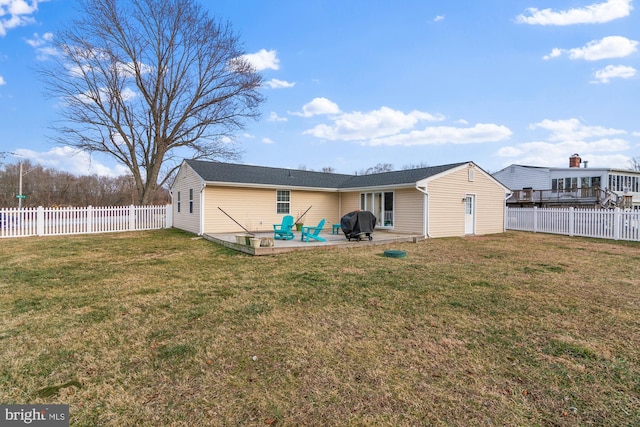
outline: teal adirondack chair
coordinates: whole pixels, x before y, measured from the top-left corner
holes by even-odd
[[[302,227],[301,241],[309,242],[309,238],[322,242],[326,242],[325,238],[319,236],[319,234],[323,228],[325,223],[325,219],[322,219],[316,227]]]
[[[294,234],[293,234],[292,230],[294,223],[294,217],[290,215],[284,216],[281,224],[273,224],[274,230],[274,239],[283,240],[290,240],[294,238]]]

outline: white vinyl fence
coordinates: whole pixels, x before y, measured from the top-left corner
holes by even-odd
[[[603,209],[546,208],[507,208],[505,218],[505,229],[567,235],[618,240],[640,241],[640,210],[624,211],[618,208],[613,210]]]
[[[0,238],[7,237],[45,236],[150,230],[172,227],[171,205],[161,206],[132,206],[96,207],[80,207],[46,208],[42,207],[23,209],[0,209]]]

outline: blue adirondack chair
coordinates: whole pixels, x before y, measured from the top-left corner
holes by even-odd
[[[274,230],[274,239],[283,240],[290,240],[294,238],[294,234],[293,234],[292,230],[294,223],[294,217],[289,215],[284,216],[281,224],[273,224]]]
[[[325,223],[325,219],[322,219],[316,227],[302,227],[301,241],[309,242],[309,238],[322,242],[326,242],[325,238],[319,236],[319,234],[323,228]]]

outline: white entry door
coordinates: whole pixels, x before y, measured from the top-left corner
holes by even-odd
[[[465,229],[464,231],[465,235],[475,234],[475,228],[474,230],[475,222],[475,196],[471,195],[466,195],[465,200],[465,220],[464,224]]]

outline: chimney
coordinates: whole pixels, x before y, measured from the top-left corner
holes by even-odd
[[[580,157],[578,153],[574,154],[569,158],[569,167],[572,168],[579,168],[581,163],[582,162]]]

